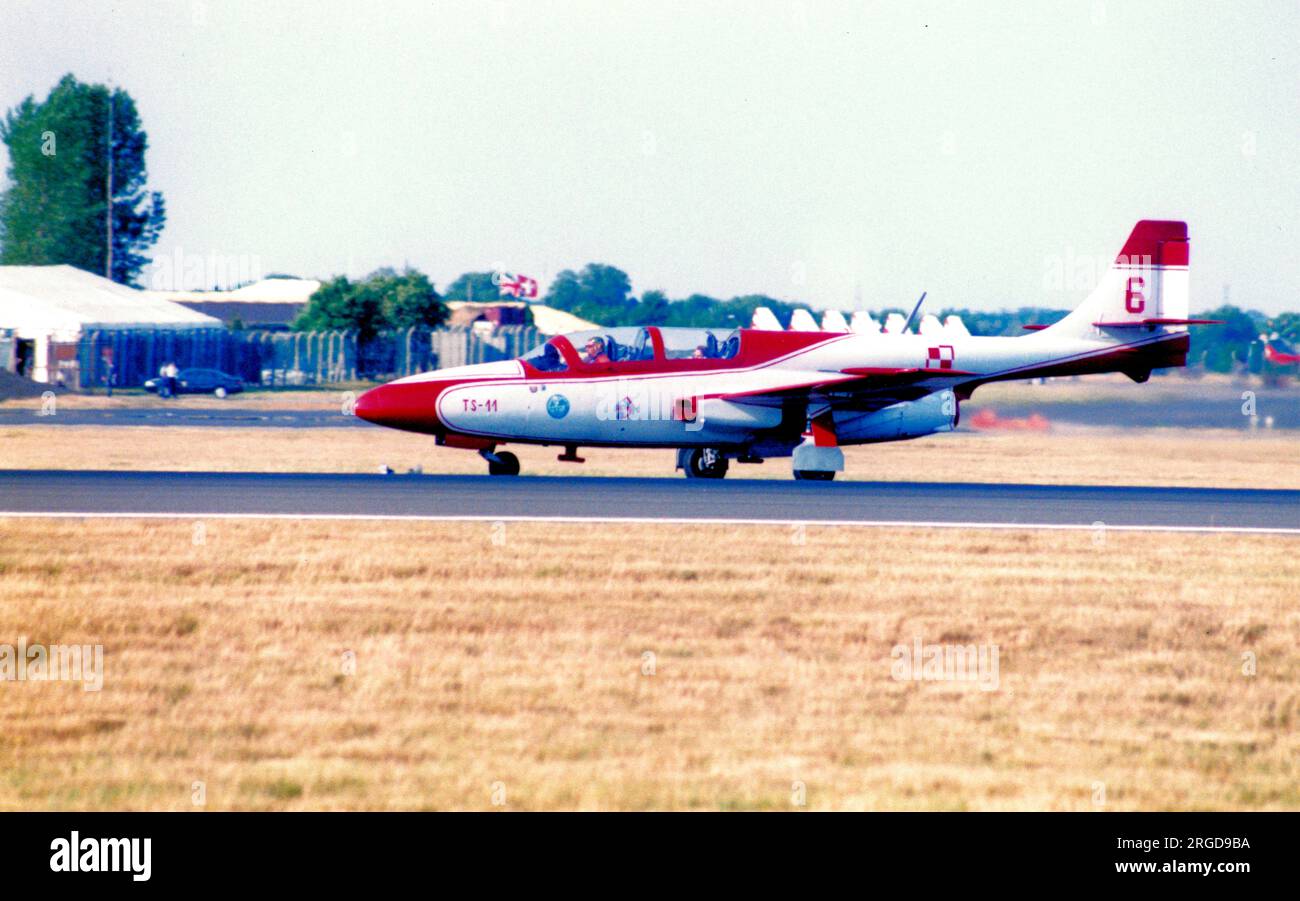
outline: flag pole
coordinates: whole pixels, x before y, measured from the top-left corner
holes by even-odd
[[[105,218],[106,240],[106,276],[111,280],[113,276],[113,194],[112,190],[113,168],[113,114],[114,110],[113,89],[110,82],[108,89],[107,158],[107,167],[105,191],[106,214]]]

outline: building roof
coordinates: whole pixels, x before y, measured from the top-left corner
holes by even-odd
[[[230,302],[280,304],[306,304],[322,283],[316,279],[267,278],[229,291],[153,290],[146,292],[168,300],[183,302],[226,303]]]
[[[446,302],[446,306],[454,313],[467,308],[505,307],[526,308],[532,312],[534,326],[543,334],[547,336],[600,328],[599,324],[590,322],[565,311],[542,304],[519,301],[503,300],[479,302],[453,300]]]
[[[531,305],[534,324],[539,331],[547,336],[579,331],[600,328],[599,324],[590,322],[568,312],[540,304]]]
[[[304,307],[302,303],[274,303],[266,301],[251,302],[231,300],[200,300],[180,299],[176,302],[198,312],[213,316],[225,323],[239,322],[246,327],[273,326],[286,326],[293,322]]]
[[[93,329],[150,328],[220,328],[221,321],[141,290],[118,284],[104,277],[67,265],[49,266],[0,266],[0,328],[11,328],[23,333],[55,332],[72,333]]]
[[[563,334],[601,328],[599,325],[553,307],[547,307],[545,303],[526,303],[522,300],[447,300],[447,308],[453,313],[452,324],[457,324],[465,318],[454,314],[469,309],[483,309],[487,307],[502,307],[527,308],[533,311],[533,325],[544,335]]]

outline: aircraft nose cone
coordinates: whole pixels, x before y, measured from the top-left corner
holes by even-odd
[[[376,387],[364,392],[356,401],[352,411],[357,417],[378,425],[424,433],[436,433],[439,428],[436,411],[437,401],[443,386],[433,382],[418,383],[392,383]]]
[[[383,425],[385,409],[387,405],[383,396],[387,386],[380,386],[366,391],[355,402],[353,411],[356,416],[369,422]]]

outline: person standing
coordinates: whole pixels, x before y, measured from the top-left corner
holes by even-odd
[[[161,381],[159,394],[163,397],[170,397],[175,396],[177,389],[177,385],[178,369],[174,363],[169,361],[165,363],[160,367],[159,374]]]

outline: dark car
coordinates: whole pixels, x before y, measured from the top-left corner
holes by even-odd
[[[175,393],[211,393],[220,398],[224,398],[227,394],[241,392],[245,387],[242,379],[217,370],[192,368],[180,370],[176,379]],[[147,391],[158,392],[166,396],[167,391],[160,391],[164,381],[163,377],[155,377],[145,382],[144,386]]]

